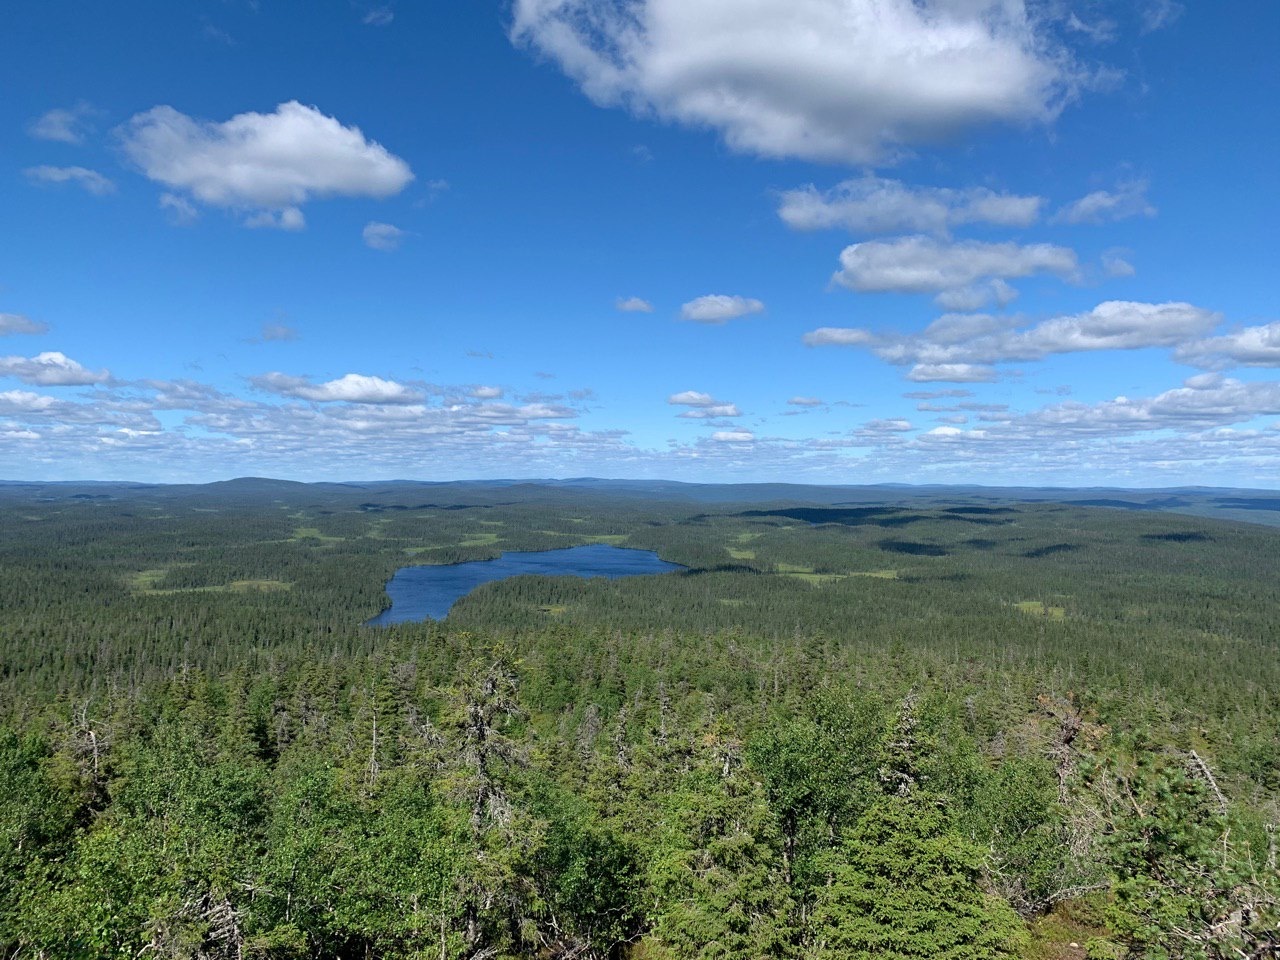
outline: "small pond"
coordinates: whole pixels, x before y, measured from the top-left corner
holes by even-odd
[[[496,559],[448,565],[409,566],[400,569],[387,584],[386,590],[392,601],[392,606],[367,623],[372,626],[383,626],[397,623],[444,619],[455,602],[483,583],[523,575],[597,577],[616,578],[655,574],[687,569],[681,565],[664,561],[651,551],[620,548],[607,545],[590,545],[563,549],[534,552],[509,552]]]

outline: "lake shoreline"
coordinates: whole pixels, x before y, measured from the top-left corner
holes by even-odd
[[[688,570],[685,566],[664,560],[654,551],[601,544],[589,544],[546,551],[510,551],[489,559],[437,565],[411,565],[399,568],[387,583],[385,589],[392,602],[388,608],[366,622],[365,626],[384,627],[407,622],[440,621],[446,619],[454,604],[485,583],[529,575],[619,579],[635,576],[646,576]]]

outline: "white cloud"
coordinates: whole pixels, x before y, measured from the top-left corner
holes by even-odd
[[[316,384],[305,378],[274,372],[250,379],[255,388],[276,394],[320,403],[343,402],[358,404],[412,404],[420,402],[424,397],[420,392],[396,382],[377,377],[350,373],[338,379]]]
[[[486,385],[482,385],[473,388],[469,391],[469,395],[474,398],[484,400],[499,399],[505,394],[501,387]]]
[[[188,226],[195,223],[199,218],[199,210],[186,198],[176,194],[166,192],[159,197],[159,207],[164,211],[169,222],[176,226]]]
[[[787,225],[798,230],[814,230],[838,227],[860,234],[922,233],[945,237],[954,226],[977,223],[1025,227],[1037,221],[1043,200],[1039,197],[998,194],[986,188],[953,189],[910,186],[896,180],[882,178],[869,174],[859,179],[845,180],[830,191],[820,192],[812,185],[782,193],[778,214]]]
[[[975,395],[972,391],[965,389],[947,389],[943,390],[913,391],[902,394],[904,398],[927,401],[948,398],[970,398]]]
[[[61,142],[76,145],[83,143],[91,128],[90,120],[96,112],[89,104],[82,102],[71,108],[58,108],[50,110],[30,123],[27,128],[29,135],[37,139]]]
[[[1280,367],[1280,321],[1269,324],[1238,329],[1224,335],[1188,343],[1179,348],[1175,355],[1176,360],[1198,366],[1214,368],[1225,368],[1233,366],[1264,367]]]
[[[934,299],[935,303],[946,310],[962,312],[978,310],[993,302],[1001,307],[1006,306],[1018,297],[1018,291],[1004,280],[998,278],[965,287],[942,291]]]
[[[427,458],[484,474],[521,472],[533,460],[545,476],[574,458],[602,454],[625,462],[635,452],[623,443],[624,430],[582,431],[568,421],[580,414],[572,407],[550,402],[511,404],[449,399],[404,404],[308,403],[246,400],[193,381],[144,380],[126,384],[112,383],[79,400],[64,400],[20,390],[0,392],[0,459],[19,457],[32,473],[58,472],[69,463],[88,464],[85,475],[122,474],[187,479],[225,472],[229,465],[249,472],[275,476],[336,469],[338,475],[408,473]],[[15,445],[28,433],[39,433],[43,443],[29,452]],[[183,414],[181,425],[167,427],[154,413],[160,410]],[[466,388],[439,388],[439,394],[464,395]]]
[[[787,400],[788,405],[803,407],[816,407],[824,405],[824,401],[816,397],[800,396],[794,396]]]
[[[1102,44],[1111,43],[1117,38],[1118,26],[1113,20],[1102,18],[1092,22],[1088,22],[1080,18],[1074,11],[1067,16],[1066,25],[1069,30],[1083,34],[1095,43]]]
[[[834,275],[835,282],[858,292],[935,293],[952,302],[960,300],[969,308],[992,299],[1007,299],[1012,291],[1003,280],[1047,273],[1068,280],[1074,279],[1079,271],[1076,254],[1068,248],[1046,244],[1020,245],[1012,242],[994,243],[971,241],[948,243],[917,235],[885,241],[870,241],[847,246],[840,255],[841,268]]]
[[[434,203],[438,198],[451,189],[451,184],[448,180],[441,178],[437,178],[426,181],[423,185],[425,189],[425,196],[414,203],[414,207],[421,207],[430,203]]]
[[[682,419],[709,419],[736,418],[742,415],[740,410],[734,403],[724,403],[690,409],[678,415]]]
[[[55,398],[26,391],[11,390],[0,392],[0,413],[10,416],[35,413],[41,413],[54,407],[58,402]]]
[[[1127,258],[1129,254],[1128,251],[1118,248],[1113,248],[1104,251],[1101,255],[1101,262],[1103,271],[1106,276],[1114,278],[1132,277],[1137,271]]]
[[[804,439],[757,436],[754,431],[713,424],[690,443],[671,441],[662,449],[644,449],[620,429],[584,430],[571,421],[579,412],[548,399],[509,404],[465,398],[468,387],[436,387],[418,404],[305,403],[232,397],[208,385],[186,380],[113,382],[73,400],[20,390],[0,391],[0,459],[20,465],[29,475],[93,476],[122,475],[154,480],[198,481],[228,472],[313,479],[409,475],[424,462],[445,464],[448,476],[622,475],[698,480],[716,479],[875,483],[886,481],[1077,485],[1087,481],[1152,487],[1186,483],[1267,487],[1280,469],[1280,430],[1274,422],[1254,427],[1252,421],[1280,416],[1280,383],[1231,381],[1219,374],[1200,374],[1175,389],[1142,398],[1120,397],[1100,403],[1061,403],[1023,413],[992,404],[960,404],[981,423],[969,430],[957,415],[929,420],[906,429],[890,420],[861,427],[851,433]]]
[[[1134,399],[1122,396],[1097,404],[1070,402],[1046,408],[1026,417],[1027,424],[1051,425],[1067,431],[1114,436],[1118,433],[1167,429],[1200,429],[1223,426],[1250,421],[1261,416],[1280,415],[1280,382],[1246,382],[1214,376],[1202,376],[1189,379],[1183,387],[1172,389],[1153,397]]]
[[[292,342],[300,339],[299,331],[295,328],[285,324],[276,323],[272,324],[264,324],[258,337],[252,338],[251,342],[263,343],[272,342]]]
[[[1098,190],[1064,206],[1054,214],[1051,222],[1071,224],[1100,224],[1138,216],[1155,217],[1158,211],[1147,199],[1146,194],[1149,184],[1145,181],[1132,181],[1119,185],[1114,191]]]
[[[62,167],[43,165],[24,169],[24,174],[29,180],[39,183],[64,184],[69,183],[79,186],[95,196],[102,196],[112,193],[116,190],[116,185],[112,180],[93,170],[78,166]]]
[[[1181,16],[1184,11],[1183,5],[1175,0],[1148,0],[1141,8],[1142,28],[1144,33],[1153,32],[1171,25]]]
[[[222,123],[199,121],[164,105],[134,116],[119,132],[125,153],[149,179],[167,186],[174,196],[244,213],[256,224],[296,230],[302,223],[301,205],[312,199],[335,196],[386,197],[400,192],[414,177],[407,164],[353,126],[345,126],[313,107],[293,101],[280,104],[272,114],[242,113]]]
[[[906,379],[915,382],[947,382],[974,383],[993,382],[998,379],[998,374],[994,367],[982,365],[951,363],[916,364],[906,375]]]
[[[671,395],[668,399],[668,403],[674,405],[684,405],[696,407],[706,407],[718,403],[711,395],[696,391],[685,391]]]
[[[942,424],[919,432],[894,432],[887,422],[869,424],[854,433],[861,445],[873,448],[864,465],[886,479],[900,480],[904,475],[953,483],[958,476],[991,482],[1027,484],[1029,475],[1051,482],[1079,485],[1083,476],[1104,478],[1108,482],[1153,486],[1188,482],[1188,477],[1213,478],[1222,485],[1240,485],[1247,476],[1263,487],[1280,467],[1280,429],[1247,427],[1254,420],[1280,415],[1280,382],[1240,382],[1209,373],[1188,379],[1182,386],[1147,397],[1119,397],[1098,403],[1062,402],[1027,412],[981,412],[981,428],[964,429],[962,417],[946,417]]]
[[[43,352],[32,358],[13,356],[0,358],[0,376],[11,376],[29,384],[44,386],[84,386],[106,382],[111,378],[107,370],[91,371],[58,351]]]
[[[720,132],[733,149],[769,156],[861,163],[878,162],[913,144],[945,139],[967,129],[997,122],[1049,122],[1078,80],[1062,51],[1054,50],[1020,0],[754,0],[747,6],[715,0],[516,0],[511,37],[554,59],[597,105],[616,105]]]
[[[173,410],[212,409],[230,410],[251,407],[252,403],[221,391],[212,386],[188,379],[171,380],[149,379],[129,385],[134,388],[144,388],[156,391],[150,402],[154,409]]]
[[[879,341],[879,336],[870,331],[857,328],[846,328],[822,327],[804,334],[802,339],[804,344],[810,346],[871,346]]]
[[[1084,313],[1060,316],[1029,326],[1019,326],[1017,319],[978,314],[945,314],[919,334],[879,333],[861,328],[821,328],[805,335],[804,342],[812,346],[848,346],[866,348],[888,363],[914,366],[907,379],[921,381],[986,382],[997,378],[992,364],[1019,361],[1036,361],[1051,355],[1093,351],[1180,347],[1202,336],[1221,323],[1221,314],[1186,303],[1174,302],[1159,304],[1109,300]]]
[[[633,312],[652,313],[654,308],[651,303],[643,298],[633,296],[625,298],[618,298],[615,303],[616,309],[622,312]]]
[[[862,426],[861,430],[872,433],[904,433],[914,431],[914,426],[910,421],[903,418],[893,418],[891,419],[876,419],[869,421]]]
[[[724,295],[705,295],[683,304],[681,314],[684,319],[707,324],[722,324],[728,320],[763,312],[766,306],[758,299]]]
[[[369,10],[362,19],[362,24],[373,26],[386,26],[393,22],[394,18],[394,11],[389,5],[375,7]]]
[[[388,252],[398,249],[404,238],[408,235],[406,231],[393,225],[386,223],[371,221],[363,228],[362,235],[365,245],[373,249]]]
[[[1181,302],[1157,304],[1122,301],[1107,301],[1086,313],[1055,318],[1017,334],[1008,342],[1013,358],[1034,359],[1045,354],[1101,350],[1122,350],[1175,346],[1212,329],[1221,322],[1221,314]]]
[[[48,325],[42,322],[32,320],[26,316],[8,313],[0,313],[0,336],[4,336],[20,334],[29,335],[37,335],[47,333],[49,329]]]
[[[299,231],[305,229],[306,222],[305,217],[301,210],[296,207],[288,207],[278,210],[262,210],[245,217],[244,226],[254,229],[278,229],[288,231]]]
[[[713,419],[738,417],[743,414],[735,404],[718,400],[709,394],[696,391],[685,391],[668,396],[668,404],[689,407],[690,409],[680,414],[681,419]]]

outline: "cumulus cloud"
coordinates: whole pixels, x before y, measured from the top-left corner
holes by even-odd
[[[1047,244],[990,243],[977,241],[945,242],[919,234],[885,241],[870,241],[847,246],[840,255],[840,269],[832,276],[836,283],[859,292],[935,293],[944,306],[954,309],[973,309],[993,300],[1006,303],[1014,293],[1004,280],[1047,273],[1071,281],[1080,273],[1076,253],[1068,248]]]
[[[112,382],[69,400],[25,390],[0,391],[0,456],[36,475],[82,463],[85,475],[120,475],[184,481],[225,473],[230,463],[238,472],[315,479],[410,474],[424,462],[446,463],[452,476],[624,475],[703,480],[712,477],[754,480],[770,477],[819,482],[880,481],[1077,484],[1091,480],[1150,486],[1192,482],[1267,486],[1280,468],[1280,429],[1257,419],[1275,418],[1280,407],[1280,383],[1245,383],[1212,373],[1191,377],[1182,386],[1146,397],[1119,397],[1100,403],[1062,403],[1023,412],[992,404],[960,403],[980,423],[970,429],[958,414],[906,427],[891,420],[869,423],[848,434],[808,438],[767,437],[717,423],[690,442],[670,441],[664,449],[645,449],[620,429],[583,430],[572,421],[578,411],[549,397],[512,404],[466,397],[468,387],[436,387],[418,404],[316,403],[233,397],[209,385],[187,380]]]
[[[820,328],[803,336],[809,346],[849,346],[867,349],[890,364],[913,366],[907,378],[916,381],[987,382],[997,378],[993,364],[1020,361],[1037,361],[1051,355],[1094,351],[1184,347],[1221,323],[1221,314],[1183,302],[1157,304],[1110,300],[1084,313],[1056,317],[1028,326],[1020,326],[1016,319],[979,314],[945,314],[919,334],[882,333],[860,328]]]
[[[94,371],[86,368],[60,352],[48,351],[31,358],[12,356],[0,358],[0,376],[14,377],[28,384],[44,386],[85,386],[106,382],[111,378],[107,370]]]
[[[301,210],[296,207],[287,207],[280,210],[262,210],[245,217],[244,226],[253,229],[278,229],[288,231],[299,231],[305,228],[306,224],[305,217]]]
[[[909,420],[902,418],[892,418],[890,419],[874,419],[865,423],[861,429],[871,433],[900,433],[911,432],[915,428]]]
[[[516,0],[511,37],[553,59],[597,105],[626,105],[633,110],[719,131],[733,149],[767,156],[861,163],[877,163],[914,144],[941,140],[987,124],[1052,121],[1078,80],[1064,53],[1054,50],[1021,0],[756,0],[747,8],[714,0]]]
[[[682,305],[681,316],[687,320],[709,324],[722,324],[728,320],[763,312],[766,306],[760,300],[734,295],[705,295],[697,298]]]
[[[229,394],[210,385],[189,379],[168,380],[164,379],[147,379],[129,385],[132,389],[143,388],[155,391],[148,403],[154,409],[170,410],[217,409],[228,410],[252,407],[251,402]]]
[[[59,167],[55,166],[42,165],[24,169],[24,174],[30,181],[39,183],[62,184],[70,183],[78,186],[96,196],[103,196],[115,192],[116,186],[114,182],[96,171],[80,166]]]
[[[357,404],[415,404],[423,399],[422,393],[399,383],[377,377],[351,373],[337,379],[317,384],[305,378],[274,372],[251,378],[250,382],[258,389],[278,395],[320,403],[341,402]]]
[[[91,130],[91,120],[96,112],[89,104],[82,102],[71,108],[58,108],[52,109],[29,123],[26,131],[34,138],[76,145],[83,143],[87,135]]]
[[[383,198],[400,192],[414,177],[407,163],[361,133],[314,108],[292,101],[280,104],[272,114],[247,112],[220,123],[196,120],[168,106],[159,106],[135,116],[118,131],[125,154],[148,178],[169,188],[170,196],[239,212],[255,225],[296,229],[303,223],[300,207],[311,199],[338,196]]]
[[[823,406],[825,402],[819,398],[804,396],[794,396],[787,400],[787,405],[809,408]]]
[[[1159,304],[1123,301],[1107,301],[1085,313],[1054,318],[1014,335],[1009,344],[1015,358],[1035,359],[1046,354],[1101,350],[1127,350],[1154,347],[1171,347],[1214,328],[1222,319],[1218,313],[1183,302],[1171,302]]]
[[[501,398],[504,394],[504,390],[500,387],[488,385],[482,385],[472,388],[469,392],[470,396],[477,399],[488,400]]]
[[[1255,420],[1280,414],[1280,382],[1243,382],[1212,374],[1189,378],[1182,386],[1147,397],[1120,397],[1096,403],[1061,402],[1027,412],[999,411],[981,413],[981,428],[965,428],[961,417],[946,418],[943,425],[912,434],[863,428],[855,433],[862,444],[872,446],[876,470],[895,479],[912,470],[919,477],[920,466],[944,479],[958,475],[1026,484],[1028,475],[1059,478],[1059,482],[1079,483],[1083,472],[1096,471],[1111,479],[1166,476],[1156,482],[1184,482],[1193,470],[1217,470],[1219,478],[1238,484],[1244,474],[1265,478],[1280,465],[1280,430],[1241,427]]]
[[[1133,276],[1137,271],[1128,259],[1128,251],[1118,248],[1113,248],[1104,251],[1101,255],[1101,261],[1103,272],[1107,277],[1120,278]]]
[[[678,415],[683,419],[713,419],[739,417],[742,413],[735,404],[718,400],[709,394],[696,391],[685,391],[668,396],[668,403],[672,405],[685,406],[691,408]]]
[[[580,413],[573,407],[548,401],[512,404],[465,398],[466,388],[441,388],[420,403],[382,404],[285,402],[230,396],[209,385],[187,380],[143,380],[126,383],[111,382],[81,398],[66,400],[23,390],[0,391],[0,458],[20,456],[35,474],[69,463],[83,463],[90,474],[145,474],[158,479],[197,479],[224,472],[230,464],[246,472],[270,475],[329,475],[349,477],[370,470],[404,475],[429,460],[479,474],[523,472],[533,460],[544,476],[578,456],[615,456],[621,464],[634,454],[620,430],[583,431],[569,422]],[[167,416],[162,423],[156,412],[162,410],[178,415],[179,425]],[[30,446],[31,433],[42,442]]]
[[[704,407],[709,406],[717,402],[711,395],[696,391],[684,391],[671,395],[668,399],[668,404],[679,405],[684,405],[696,407]]]
[[[680,418],[687,419],[713,419],[734,418],[742,416],[740,409],[735,404],[726,403],[691,409],[679,414]]]
[[[910,186],[896,180],[867,175],[859,179],[846,180],[829,191],[821,192],[811,185],[781,193],[778,215],[787,225],[798,230],[841,228],[857,234],[918,233],[947,236],[951,228],[965,224],[982,223],[1014,227],[1027,227],[1038,219],[1043,198],[994,192],[986,188],[954,189]]]
[[[371,221],[363,228],[362,237],[365,244],[372,249],[388,252],[398,249],[406,236],[407,232],[389,223]]]
[[[1153,397],[1133,399],[1123,396],[1097,404],[1068,402],[1048,407],[1026,417],[1028,424],[1054,425],[1065,431],[1113,436],[1117,433],[1166,429],[1200,429],[1235,424],[1270,415],[1280,415],[1280,382],[1247,382],[1211,375],[1189,378],[1184,386],[1166,391]]]
[[[1006,306],[1018,297],[1018,291],[1004,280],[998,278],[965,287],[943,291],[934,298],[935,303],[944,309],[952,311],[976,311],[993,302],[1001,307]]]
[[[1175,354],[1175,359],[1189,364],[1211,368],[1225,368],[1233,366],[1264,367],[1280,367],[1280,321],[1269,324],[1242,328],[1221,336],[1195,341],[1182,345]]]
[[[0,392],[0,414],[11,416],[26,414],[42,413],[51,409],[59,403],[56,398],[27,391],[11,390]]]
[[[998,374],[995,368],[986,365],[950,363],[915,364],[906,375],[906,379],[920,383],[939,382],[979,383],[997,381]]]
[[[903,398],[927,401],[948,398],[970,398],[975,395],[972,391],[965,389],[943,389],[945,390],[911,391],[903,394]]]
[[[631,312],[652,313],[654,308],[651,303],[643,298],[633,296],[625,298],[618,298],[615,303],[616,309],[622,312]]]
[[[804,344],[810,346],[868,346],[873,345],[879,341],[879,335],[867,330],[856,328],[846,328],[822,327],[804,334],[802,339]]]
[[[47,333],[49,329],[48,325],[42,322],[33,320],[23,315],[7,313],[0,313],[0,336],[17,335],[37,335]]]
[[[1121,184],[1113,191],[1101,190],[1092,192],[1064,206],[1054,214],[1051,222],[1071,224],[1100,224],[1139,216],[1155,217],[1158,209],[1148,201],[1146,194],[1149,184],[1140,180]]]

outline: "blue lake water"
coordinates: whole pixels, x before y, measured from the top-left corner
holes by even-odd
[[[386,589],[393,605],[367,624],[371,626],[444,619],[455,602],[483,583],[522,575],[565,576],[618,578],[662,573],[686,569],[681,565],[664,561],[651,551],[619,548],[607,545],[590,545],[563,549],[534,552],[509,552],[496,559],[448,565],[411,566],[400,569],[387,584]]]

